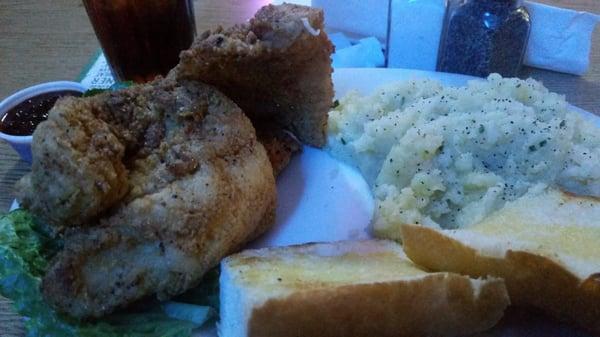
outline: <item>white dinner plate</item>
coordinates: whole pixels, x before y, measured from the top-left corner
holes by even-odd
[[[277,181],[278,199],[277,218],[275,227],[262,239],[250,246],[259,247],[321,241],[332,241],[368,237],[368,229],[373,210],[373,201],[367,185],[358,172],[335,160],[322,151],[305,146],[302,153],[295,156]],[[349,90],[356,90],[363,94],[368,95],[381,85],[388,83],[419,78],[430,78],[440,80],[444,85],[462,86],[475,77],[454,74],[401,69],[369,68],[341,68],[334,71],[333,80],[337,98],[342,98]],[[491,330],[475,336],[483,337],[590,337],[585,334],[567,325],[556,322],[542,315],[522,310],[510,309],[500,324]],[[573,106],[571,108],[594,122],[600,127],[600,117]],[[204,337],[216,337],[215,329],[211,328],[196,335]]]
[[[317,242],[370,238],[369,226],[373,211],[373,202],[369,188],[366,183],[357,171],[333,159],[323,151],[308,147],[304,147],[302,152],[294,157],[277,181],[278,201],[276,224],[266,235],[250,245],[251,248]],[[366,68],[354,69],[335,69],[333,80],[337,98],[343,97],[349,90],[357,90],[363,94],[370,94],[374,89],[383,84],[417,78],[431,78],[439,80],[445,85],[462,86],[474,77],[444,73],[399,69]],[[490,331],[476,335],[480,337],[515,337],[519,336],[538,337],[584,337],[588,336],[564,324],[558,323],[541,315],[511,309],[501,323]],[[600,117],[575,107],[571,108],[600,126]],[[214,327],[208,327],[195,335],[205,337],[216,337]]]

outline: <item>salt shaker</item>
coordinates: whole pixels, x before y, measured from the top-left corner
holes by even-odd
[[[439,71],[465,74],[484,77],[492,73],[498,73],[506,77],[513,77],[517,75],[522,65],[523,57],[527,44],[531,24],[529,14],[523,4],[523,0],[449,0],[439,49],[437,69]]]

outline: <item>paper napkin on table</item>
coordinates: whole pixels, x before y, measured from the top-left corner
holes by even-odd
[[[387,33],[388,14],[389,0],[312,0],[312,6],[322,8],[325,14],[325,22],[327,27],[367,37],[375,37],[382,41],[386,41]]]
[[[351,68],[370,67],[382,67],[385,63],[385,56],[383,52],[381,43],[374,37],[360,39],[357,43],[353,44],[341,33],[331,34],[331,40],[336,47],[336,51],[332,56],[332,65],[336,68]]]
[[[530,14],[532,25],[528,46],[523,64],[535,67],[579,75],[585,74],[589,67],[589,58],[591,47],[591,38],[595,27],[600,20],[600,16],[585,12],[580,12],[546,5],[533,2],[526,2],[526,6]]]

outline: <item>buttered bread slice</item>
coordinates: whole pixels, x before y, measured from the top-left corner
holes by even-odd
[[[219,332],[220,337],[271,336],[379,336],[450,336],[465,335],[490,328],[500,319],[509,301],[503,281],[499,279],[473,279],[453,273],[428,273],[408,260],[399,245],[392,241],[365,241],[311,244],[288,247],[248,250],[225,259],[221,264],[220,297],[221,302]]]
[[[439,230],[413,225],[404,226],[402,230],[404,249],[412,261],[432,270],[461,273],[472,277],[493,276],[505,279],[512,304],[537,307],[561,320],[571,321],[590,331],[595,335],[600,335],[600,203],[598,199],[586,197],[577,197],[554,189],[542,189],[528,194],[504,207],[480,223],[467,229],[453,230]]]

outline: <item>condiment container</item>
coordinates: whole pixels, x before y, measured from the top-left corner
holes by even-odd
[[[517,75],[522,65],[523,57],[527,44],[531,24],[529,14],[523,4],[523,0],[449,0],[440,44],[437,68],[438,71],[457,73],[484,77],[492,73],[498,73],[506,77],[512,77]]]
[[[84,93],[87,88],[77,82],[63,81],[55,81],[36,85],[19,91],[0,102],[0,120],[5,121],[8,113],[13,112],[16,107],[22,104],[25,106],[39,96],[51,93],[70,92]],[[7,142],[13,147],[23,160],[30,162],[32,158],[31,151],[32,134],[23,135],[11,134],[7,131],[5,132],[0,132],[0,138]]]

